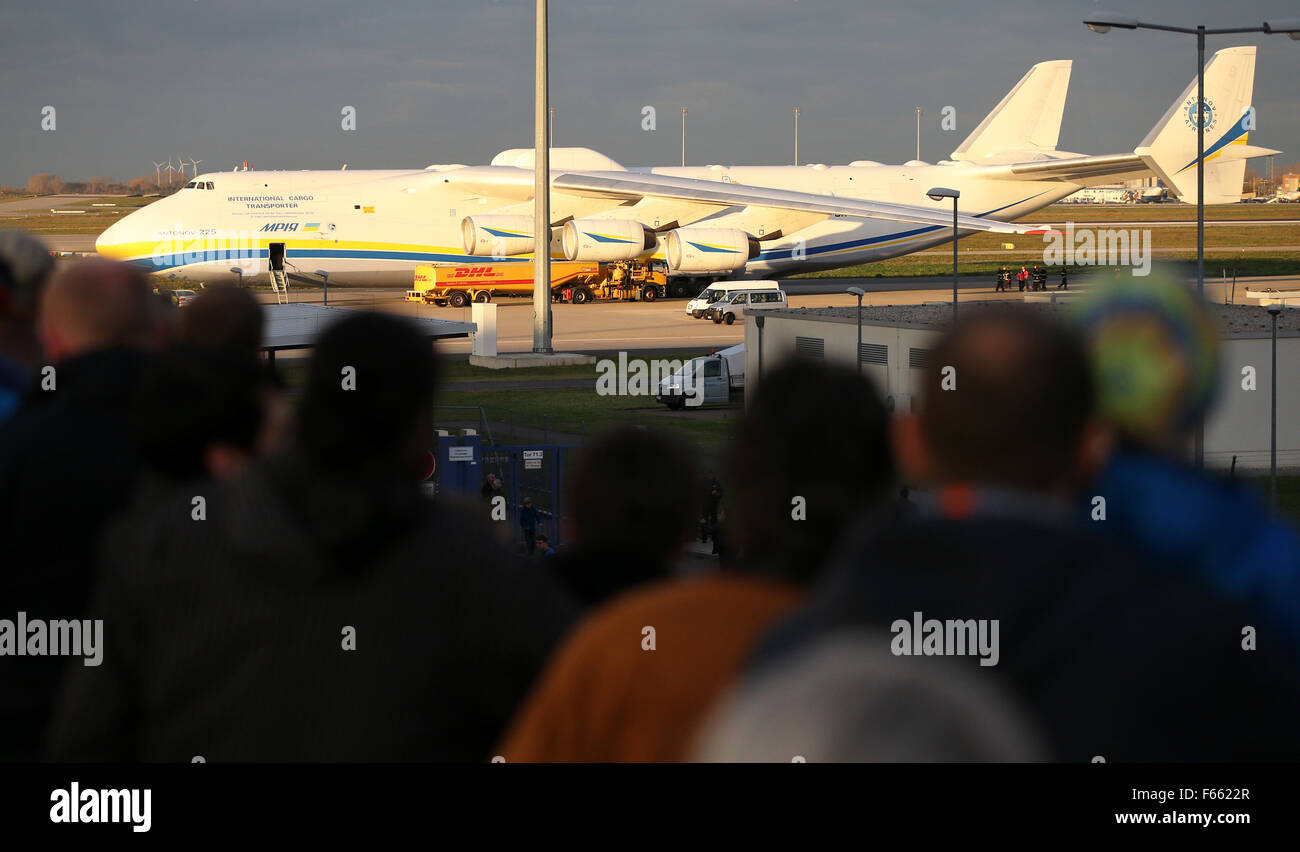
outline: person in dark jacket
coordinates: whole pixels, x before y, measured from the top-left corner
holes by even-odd
[[[1241,633],[1247,616],[1198,585],[1144,571],[1128,554],[1075,525],[1072,500],[1104,459],[1103,433],[1092,414],[1093,389],[1082,344],[1039,314],[998,309],[967,316],[931,351],[918,413],[899,419],[894,443],[903,469],[930,487],[914,521],[890,526],[865,522],[840,552],[811,605],[769,635],[756,659],[764,666],[809,643],[845,629],[875,629],[899,661],[943,656],[1010,690],[1044,732],[1051,758],[1068,762],[1286,760],[1300,756],[1300,732],[1293,723],[1300,706],[1296,678],[1276,650],[1244,650]],[[957,382],[944,390],[945,375]]]
[[[691,450],[673,438],[654,431],[629,425],[608,429],[593,437],[581,448],[568,471],[564,507],[571,530],[566,532],[564,552],[544,563],[565,589],[584,606],[592,606],[631,588],[669,576],[690,534],[695,510],[693,494],[697,479],[695,458]]]
[[[1010,279],[1010,272],[1008,268],[1004,266],[998,272],[996,276],[995,292],[1003,292],[1007,290]]]
[[[54,262],[46,246],[28,232],[11,229],[0,229],[0,425],[16,413],[32,383],[33,376],[42,364],[40,343],[36,328],[36,320],[42,292],[53,270]]]
[[[97,572],[99,542],[111,519],[129,503],[139,478],[140,460],[133,429],[134,392],[147,363],[150,340],[150,292],[142,274],[125,265],[98,259],[71,264],[57,273],[41,294],[38,329],[47,361],[18,411],[0,432],[0,597],[9,620],[22,611],[30,621],[84,619]],[[13,656],[0,654],[0,760],[31,760],[39,757],[64,661],[50,656]]]
[[[337,322],[322,335],[312,359],[292,448],[225,482],[188,487],[113,530],[94,609],[106,630],[103,665],[71,667],[50,738],[49,755],[56,760],[235,761],[483,761],[551,648],[572,620],[573,606],[542,573],[496,549],[486,511],[424,496],[417,483],[434,387],[434,361],[428,340],[400,318],[363,314]],[[204,497],[202,519],[193,516],[194,496]],[[339,382],[349,369],[356,385]]]
[[[540,518],[539,512],[533,505],[531,497],[525,497],[519,513],[519,524],[523,535],[526,552],[530,556],[535,553],[537,528]]]

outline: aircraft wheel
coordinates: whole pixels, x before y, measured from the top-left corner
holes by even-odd
[[[453,291],[448,296],[448,301],[451,306],[455,308],[464,308],[468,303],[468,297],[466,293],[459,291]]]

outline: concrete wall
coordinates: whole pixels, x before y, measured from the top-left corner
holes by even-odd
[[[1206,427],[1206,459],[1209,466],[1227,468],[1235,454],[1238,469],[1268,470],[1269,463],[1270,387],[1270,339],[1224,339],[1218,403]],[[823,340],[826,362],[854,366],[858,327],[855,322],[824,318],[768,315],[763,330],[763,370],[769,370],[794,355],[796,336]],[[918,395],[920,371],[910,367],[909,349],[930,349],[939,335],[936,331],[920,328],[863,324],[862,342],[886,345],[888,366],[864,364],[864,371],[881,393]],[[1300,337],[1280,337],[1278,343],[1278,467],[1300,470]],[[752,315],[746,318],[746,372],[747,398],[761,382],[758,367],[758,334]],[[1242,367],[1255,367],[1255,391],[1242,390]]]

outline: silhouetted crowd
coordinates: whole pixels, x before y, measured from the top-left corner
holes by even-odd
[[[420,485],[438,380],[433,346],[402,318],[362,312],[329,326],[318,339],[297,400],[258,354],[263,313],[246,290],[209,287],[181,310],[155,295],[139,270],[101,259],[53,267],[43,249],[5,231],[0,251],[0,618],[103,620],[102,659],[17,654],[0,643],[0,757],[7,760],[212,761],[1150,761],[1297,760],[1300,751],[1300,539],[1245,487],[1187,464],[1187,443],[1214,400],[1218,332],[1184,285],[1158,276],[1098,284],[1067,323],[1025,308],[974,308],[931,349],[913,412],[888,413],[877,390],[852,369],[796,358],[757,376],[719,477],[703,476],[694,450],[654,430],[625,425],[590,438],[565,474],[565,547],[556,551],[531,517],[492,518],[499,482],[485,482],[482,501],[427,495]],[[497,524],[521,527],[533,559],[505,549]],[[688,557],[687,541],[714,540],[718,561]]]

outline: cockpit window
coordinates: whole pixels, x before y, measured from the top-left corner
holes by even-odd
[[[206,189],[210,190],[214,190],[214,185],[212,181],[207,181],[206,184]]]
[[[184,188],[191,188],[195,187],[195,183],[196,182],[192,181],[188,183],[187,183]]]

